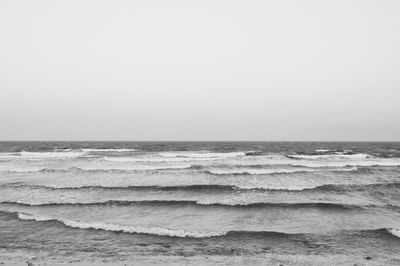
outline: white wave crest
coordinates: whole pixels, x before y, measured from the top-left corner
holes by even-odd
[[[237,152],[221,153],[201,152],[195,152],[197,153],[189,152],[163,152],[158,154],[162,157],[173,158],[181,158],[179,157],[187,158],[224,158],[240,156],[244,156],[247,154],[244,152]]]
[[[400,229],[390,228],[391,229],[386,229],[388,232],[397,237],[400,238]]]
[[[192,165],[190,164],[182,164],[180,165],[120,165],[122,166],[112,165],[108,166],[106,165],[89,167],[91,166],[84,166],[80,167],[81,170],[88,171],[113,171],[111,170],[120,171],[144,171],[149,170],[147,171],[156,170],[167,170],[174,169],[178,170],[183,169],[188,169],[192,167]]]
[[[0,172],[18,173],[28,173],[39,172],[44,170],[46,169],[42,167],[36,168],[22,168],[17,166],[15,167],[0,167]]]
[[[328,149],[316,149],[315,152],[319,153],[323,153],[331,151]]]
[[[228,232],[201,232],[191,231],[180,229],[172,229],[156,227],[131,226],[129,225],[114,224],[99,222],[85,222],[59,218],[55,218],[43,216],[34,215],[25,213],[18,213],[18,218],[22,220],[47,221],[58,221],[69,227],[83,229],[91,229],[130,233],[145,234],[164,236],[181,237],[200,238],[204,238],[224,235]]]
[[[87,148],[83,149],[80,149],[81,151],[86,152],[127,152],[136,151],[136,149],[122,148]]]
[[[358,169],[357,167],[353,167],[351,168],[342,168],[320,169],[316,169],[318,168],[311,169],[307,168],[287,169],[225,169],[217,169],[209,170],[208,172],[212,174],[219,175],[245,174],[253,175],[274,174],[285,174],[307,172],[329,171],[345,171],[343,172],[357,171]]]
[[[177,162],[198,161],[205,161],[223,159],[223,157],[210,157],[212,158],[206,157],[202,158],[186,157],[164,157],[166,158],[160,157],[107,157],[107,156],[103,158],[105,161],[114,162],[126,163],[143,162]]]
[[[312,172],[317,171],[319,170],[311,169],[226,169],[228,170],[220,169],[215,169],[207,171],[210,172],[208,173],[219,175],[241,174],[249,174],[254,175],[271,174],[288,173],[305,172]]]
[[[63,152],[30,152],[22,151],[24,152],[20,152],[20,157],[25,158],[70,158],[79,157],[84,155],[86,153],[82,152],[73,151]]]
[[[327,154],[325,155],[288,155],[288,157],[298,159],[305,159],[309,160],[318,159],[365,159],[374,157],[368,154]]]

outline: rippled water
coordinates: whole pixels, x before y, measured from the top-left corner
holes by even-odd
[[[27,254],[59,260],[89,261],[99,259],[115,262],[157,256],[184,258],[192,257],[205,263],[216,256],[264,258],[286,256],[286,262],[296,264],[295,258],[313,256],[328,258],[340,255],[362,261],[367,257],[396,265],[400,251],[400,143],[353,143],[283,142],[263,143],[241,142],[26,142],[1,142],[0,147],[0,252],[16,258],[25,258]],[[323,263],[336,264],[328,259]]]

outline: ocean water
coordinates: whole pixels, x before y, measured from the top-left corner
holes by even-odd
[[[263,264],[299,264],[303,261],[316,261],[320,264],[375,263],[379,265],[400,265],[400,143],[304,142],[0,142],[0,259],[27,259],[82,262],[100,261],[105,262],[126,262],[137,261],[157,263],[170,262],[190,264],[191,259],[201,265],[212,264],[244,264],[245,260],[255,260]]]

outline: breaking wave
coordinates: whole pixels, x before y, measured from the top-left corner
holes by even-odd
[[[363,153],[357,154],[349,154],[337,153],[336,154],[332,154],[312,155],[307,155],[301,154],[287,155],[288,158],[295,159],[305,159],[309,160],[322,159],[361,159],[373,158],[374,156],[367,154],[361,154]]]
[[[158,153],[161,157],[174,158],[224,158],[240,156],[245,156],[247,152],[239,152],[221,153],[201,152],[194,153],[192,152],[160,152],[162,153]]]
[[[353,167],[351,168],[344,168],[324,169],[320,168],[322,169],[313,168],[315,169],[300,168],[294,169],[296,168],[286,169],[218,169],[208,170],[205,172],[215,175],[252,175],[275,174],[279,174],[302,173],[312,172],[329,171],[340,172],[342,171],[347,172],[358,171],[358,167]]]
[[[84,148],[79,150],[86,152],[119,152],[128,152],[137,151],[137,149],[123,148]]]

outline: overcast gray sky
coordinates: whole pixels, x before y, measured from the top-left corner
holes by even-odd
[[[1,0],[0,5],[0,139],[5,140],[308,140],[400,140],[400,0],[323,1],[303,0],[241,0],[203,0],[199,1],[155,0],[132,1],[124,0],[67,0],[63,1]]]

